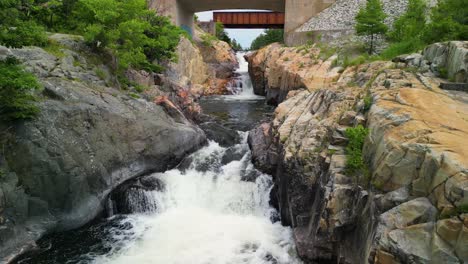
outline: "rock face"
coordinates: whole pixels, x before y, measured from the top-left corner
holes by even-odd
[[[197,47],[200,51],[207,68],[207,73],[209,77],[208,85],[204,93],[205,95],[228,94],[227,85],[231,80],[234,75],[235,70],[238,66],[238,62],[233,49],[226,42],[215,39],[211,36],[207,37],[207,33],[198,28],[196,28],[194,39]]]
[[[440,80],[398,66],[402,65],[387,62],[376,62],[344,70],[334,82],[323,83],[321,87],[290,91],[285,101],[276,108],[274,121],[251,131],[253,160],[263,169],[274,173],[276,188],[275,193],[283,223],[293,227],[298,253],[306,263],[320,263],[329,261],[343,263],[467,263],[468,199],[468,144],[463,144],[468,136],[468,104],[459,98],[438,88]],[[347,169],[346,128],[364,124],[370,130],[363,148],[363,157],[369,167],[369,172],[351,173]],[[275,155],[274,162],[269,158]]]
[[[191,90],[191,93],[208,95],[219,94],[230,94],[225,85],[231,80],[238,65],[238,63],[234,52],[228,43],[214,39],[208,43],[202,41],[202,36],[208,34],[197,27],[192,44],[190,40],[182,37],[177,50],[178,57],[177,61],[168,63],[166,74],[167,80],[178,86]]]
[[[206,140],[203,132],[183,115],[176,105],[152,103],[151,89],[137,100],[126,92],[108,86],[96,72],[102,65],[93,65],[82,52],[68,48],[62,49],[63,56],[56,57],[39,48],[9,49],[0,46],[0,57],[13,56],[22,61],[28,70],[36,74],[44,87],[39,104],[42,113],[35,120],[1,125],[1,142],[2,147],[0,183],[0,262],[7,261],[10,255],[19,252],[25,244],[33,245],[35,240],[48,232],[78,227],[88,222],[101,212],[110,191],[128,179],[156,171],[162,171],[176,165],[184,156],[200,147]],[[79,47],[79,42],[71,41]]]
[[[246,58],[249,63],[249,72],[252,80],[255,93],[259,95],[266,95],[268,103],[275,104],[279,104],[285,99],[289,91],[303,88],[314,89],[334,81],[339,77],[338,67],[330,71],[331,65],[335,57],[326,57],[320,56],[320,49],[310,47],[294,48],[283,47],[279,44],[273,44],[247,55]]]
[[[427,71],[431,71],[439,76],[447,74],[444,77],[455,82],[462,83],[468,83],[468,43],[461,41],[449,41],[451,42],[438,43],[432,44],[425,48],[422,54],[417,54],[403,55],[396,58],[396,61],[403,62],[408,65],[420,68]]]

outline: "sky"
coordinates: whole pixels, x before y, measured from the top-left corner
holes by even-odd
[[[246,48],[250,47],[252,41],[265,30],[263,29],[226,29],[226,31],[231,38],[232,39],[236,39],[236,41],[240,43],[242,47]],[[197,15],[200,21],[209,21],[213,19],[213,14],[212,10],[207,12],[201,12],[197,13]],[[218,10],[221,11],[256,11],[254,10]]]

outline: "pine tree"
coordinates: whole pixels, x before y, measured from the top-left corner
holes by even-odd
[[[357,34],[363,36],[370,36],[370,41],[369,54],[372,54],[374,51],[374,43],[376,35],[383,34],[387,33],[388,27],[384,23],[384,19],[387,17],[383,10],[380,0],[368,0],[365,7],[361,8],[356,17],[357,23],[355,27]]]
[[[409,0],[407,11],[394,22],[393,29],[388,35],[391,41],[399,42],[411,39],[419,39],[426,25],[426,18],[427,6],[424,0]]]

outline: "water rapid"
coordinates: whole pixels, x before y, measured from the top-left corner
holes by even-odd
[[[242,53],[238,53],[240,67],[237,72],[239,76],[236,86],[231,87],[236,94],[227,96],[216,96],[203,99],[201,103],[204,112],[215,119],[211,123],[220,124],[240,135],[233,144],[221,146],[218,142],[210,141],[208,145],[189,156],[175,169],[138,178],[110,196],[107,206],[109,218],[102,219],[78,230],[55,234],[38,242],[41,250],[27,255],[17,263],[26,264],[61,263],[126,264],[132,263],[146,264],[300,264],[296,256],[291,229],[280,224],[277,211],[269,203],[271,190],[273,186],[272,176],[257,171],[251,161],[251,153],[247,143],[248,131],[272,110],[264,104],[263,97],[254,95],[252,85],[247,71],[248,67]]]
[[[118,228],[112,232],[117,236],[125,237],[129,234],[136,239],[128,239],[127,245],[117,245],[120,250],[111,250],[109,254],[94,258],[91,263],[124,263],[207,264],[249,263],[253,264],[268,263],[286,264],[298,263],[294,256],[294,251],[290,229],[282,226],[279,222],[274,222],[278,214],[269,204],[269,193],[273,183],[270,176],[258,172],[250,161],[250,154],[247,143],[247,134],[242,132],[242,142],[230,148],[224,148],[214,141],[210,141],[209,145],[190,156],[191,164],[186,168],[175,169],[165,172],[151,175],[164,183],[164,190],[148,192],[148,196],[152,198],[157,206],[156,212],[149,214],[135,214],[122,221],[131,222],[132,229],[123,232]],[[240,157],[240,159],[222,164],[227,155]]]

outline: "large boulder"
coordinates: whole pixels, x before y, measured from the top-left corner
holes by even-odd
[[[109,193],[117,186],[129,179],[156,171],[163,171],[174,166],[187,154],[196,150],[206,141],[203,131],[184,117],[181,111],[172,111],[164,105],[159,105],[121,90],[106,86],[104,81],[96,73],[97,65],[91,63],[78,51],[62,48],[63,57],[56,57],[39,48],[9,49],[0,46],[0,60],[11,55],[22,61],[28,70],[36,75],[43,86],[38,105],[41,111],[35,120],[0,125],[2,152],[0,160],[0,262],[8,261],[8,257],[20,251],[25,244],[33,245],[35,240],[48,232],[76,228],[88,222],[101,212]]]
[[[468,83],[468,41],[449,41],[451,42],[437,43],[430,45],[424,49],[423,54],[424,59],[431,63],[431,68],[435,71],[441,72],[443,70],[447,70],[447,77],[455,81],[455,82]]]

